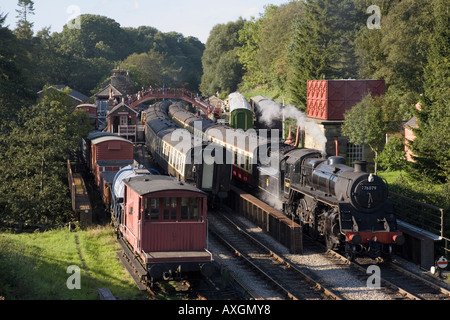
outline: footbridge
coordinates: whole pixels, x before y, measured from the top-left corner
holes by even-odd
[[[171,99],[182,100],[192,104],[203,112],[204,116],[208,117],[212,114],[216,114],[220,117],[222,112],[221,111],[221,106],[214,107],[210,105],[207,101],[203,100],[199,95],[182,88],[149,88],[141,91],[134,95],[130,98],[129,105],[133,108],[137,108],[137,106],[151,100],[160,99]]]

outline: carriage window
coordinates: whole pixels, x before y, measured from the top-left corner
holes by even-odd
[[[177,198],[165,198],[164,201],[164,220],[176,220],[177,208]]]
[[[144,204],[144,219],[147,220],[149,219],[150,215],[150,205],[149,200],[151,199],[145,199]]]
[[[151,210],[150,214],[151,216],[151,220],[159,220],[159,199],[151,199]]]
[[[198,200],[197,198],[192,198],[190,199],[191,205],[191,215],[190,219],[194,220],[198,220],[199,215]]]
[[[172,220],[176,220],[177,216],[177,198],[171,198],[171,218]]]
[[[197,220],[199,219],[200,211],[199,202],[198,198],[181,198],[181,220]]]
[[[181,198],[181,220],[187,220],[189,217],[189,198]]]
[[[132,215],[133,213],[133,208],[131,205],[129,208],[129,214]]]
[[[170,198],[165,198],[164,201],[163,212],[164,216],[164,220],[169,220],[170,203]]]

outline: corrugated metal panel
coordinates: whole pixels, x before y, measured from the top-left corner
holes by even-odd
[[[327,120],[344,120],[344,113],[358,103],[370,91],[374,97],[385,94],[385,80],[309,80],[307,86],[307,114],[309,117]]]

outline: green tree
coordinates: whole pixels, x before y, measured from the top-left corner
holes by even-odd
[[[18,14],[16,17],[18,18],[17,25],[15,32],[18,38],[31,39],[34,33],[32,29],[34,23],[31,22],[29,18],[30,15],[34,15],[34,2],[31,0],[18,0],[18,5],[20,9],[16,10]]]
[[[6,121],[7,122],[16,118],[19,110],[22,105],[30,103],[34,96],[27,88],[25,84],[26,80],[23,74],[22,65],[20,59],[24,54],[19,42],[12,32],[8,28],[3,26],[7,15],[0,14],[0,101],[0,112],[1,116],[0,125],[0,135],[5,134],[6,126],[1,125]]]
[[[364,78],[385,79],[389,90],[397,95],[403,95],[408,101],[412,92],[417,100],[419,93],[423,92],[424,68],[427,62],[427,54],[433,29],[433,0],[424,1],[420,0],[410,0],[406,1],[366,0],[362,6],[361,10],[366,10],[367,6],[371,4],[379,5],[381,12],[381,22],[380,29],[374,29],[362,28],[356,40],[357,53],[360,66],[360,76]]]
[[[136,88],[142,88],[140,87],[148,88],[149,86],[156,87],[161,87],[165,84],[166,86],[170,84],[168,83],[163,83],[165,79],[163,75],[165,72],[165,56],[153,50],[148,53],[143,53],[139,54],[135,53],[131,55],[124,60],[122,64],[122,68],[129,71],[133,79]]]
[[[238,55],[239,40],[238,32],[244,27],[244,20],[241,18],[235,22],[230,22],[226,24],[218,24],[212,29],[206,44],[204,53],[202,58],[203,74],[200,86],[201,92],[205,95],[214,95],[217,91],[230,93],[236,90],[238,85],[242,81],[243,70]]]
[[[367,145],[373,151],[376,160],[378,155],[383,149],[387,133],[397,131],[399,126],[396,116],[397,108],[383,97],[378,97],[374,98],[369,94],[363,98],[363,100],[345,113],[345,120],[342,129],[342,133],[349,138],[350,142],[357,145]],[[377,163],[375,160],[375,174],[377,171]]]
[[[242,64],[244,71],[243,80],[241,85],[244,90],[253,88],[267,83],[267,78],[262,69],[257,58],[257,54],[259,50],[260,35],[260,31],[263,20],[262,16],[259,20],[253,16],[249,21],[245,21],[243,28],[239,32],[239,42],[241,46],[237,51],[240,63]]]
[[[448,28],[449,22],[449,18],[448,14],[449,6],[447,2],[442,0],[431,0],[433,10],[430,17],[433,21],[432,32],[432,36],[430,36],[430,47],[427,53],[427,64],[424,70],[424,93],[420,98],[421,106],[420,110],[415,110],[415,114],[418,119],[418,128],[414,130],[416,138],[411,144],[412,150],[415,155],[415,162],[413,165],[416,177],[424,174],[428,175],[436,181],[444,182],[446,179],[450,181],[450,71],[450,32]]]
[[[257,18],[253,18],[245,23],[243,28],[239,33],[239,40],[242,45],[238,51],[240,61],[243,65],[245,72],[241,86],[244,88],[252,88],[262,85],[267,85],[272,89],[276,89],[282,96],[285,91],[285,84],[287,80],[288,70],[288,65],[287,61],[290,53],[287,49],[293,34],[294,28],[294,21],[304,15],[304,3],[301,1],[293,1],[280,6],[270,5],[266,6],[264,14]]]
[[[159,32],[155,36],[155,41],[153,44],[153,50],[165,56],[165,60],[164,63],[166,67],[163,76],[166,85],[189,88],[191,90],[197,91],[200,84],[202,72],[202,66],[201,59],[204,49],[204,45],[197,39],[193,37],[185,37],[181,34],[176,32],[163,33]]]
[[[70,210],[70,197],[68,196],[67,177],[65,162],[69,154],[77,149],[82,136],[87,136],[90,126],[89,115],[84,111],[73,112],[73,107],[68,96],[69,91],[60,92],[56,90],[43,88],[45,93],[43,99],[30,108],[23,109],[17,121],[13,123],[11,132],[5,140],[8,144],[0,168],[0,191],[5,197],[4,210],[1,214],[0,219],[4,221],[13,221],[21,223],[52,225],[67,221],[67,214]]]
[[[354,78],[357,74],[358,69],[355,63],[354,38],[359,28],[363,25],[362,14],[354,6],[353,1],[347,0],[337,2],[329,0],[310,0],[305,2],[305,13],[304,18],[296,20],[294,36],[289,47],[290,57],[290,67],[293,72],[288,84],[292,102],[306,110],[307,80],[324,79]]]
[[[86,14],[80,16],[80,28],[71,28],[68,24],[64,26],[63,31],[54,35],[58,45],[58,51],[64,54],[78,56],[86,59],[101,58],[116,61],[122,60],[132,53],[132,45],[127,38],[127,34],[115,20],[103,16]]]
[[[382,151],[374,161],[379,164],[385,169],[389,171],[403,170],[407,164],[404,139],[399,137],[392,137],[386,144]]]

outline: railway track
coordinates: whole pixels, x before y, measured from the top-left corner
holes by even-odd
[[[284,259],[262,244],[224,215],[217,211],[209,213],[210,230],[226,247],[247,264],[251,266],[252,270],[275,288],[281,293],[282,298],[294,300],[341,300],[341,297],[308,276],[299,269]]]
[[[384,285],[396,290],[408,299],[415,300],[450,300],[450,291],[442,287],[430,280],[425,279],[424,277],[412,272],[395,262],[390,262],[377,265],[380,269],[381,281]],[[373,263],[365,259],[361,261],[357,259],[357,263],[361,268],[365,269]]]
[[[320,282],[342,299],[371,300],[450,300],[450,292],[446,289],[431,281],[424,280],[424,275],[418,275],[407,270],[400,265],[391,263],[387,264],[377,264],[374,260],[368,259],[364,260],[358,259],[354,263],[335,251],[327,250],[324,245],[305,236],[303,240],[304,255],[289,254],[286,248],[274,242],[272,238],[244,218],[229,212],[226,214],[235,221],[241,228],[246,230],[253,235],[273,252],[282,257],[292,266],[296,266],[312,279]],[[381,287],[368,287],[368,281],[371,274],[367,272],[370,265],[376,265],[380,267]]]
[[[367,258],[357,258],[355,262],[350,261],[345,257],[334,251],[330,250],[326,250],[324,246],[315,241],[309,240],[304,241],[304,245],[307,250],[323,250],[325,255],[332,261],[336,261],[336,265],[340,263],[342,267],[348,269],[349,272],[359,272],[361,279],[367,278],[368,271],[369,266],[377,265],[380,269],[380,279],[381,287],[378,289],[383,291],[390,299],[397,300],[450,300],[450,291],[440,286],[432,281],[426,279],[422,276],[408,270],[398,263],[394,262],[384,263],[378,263],[371,259]]]

